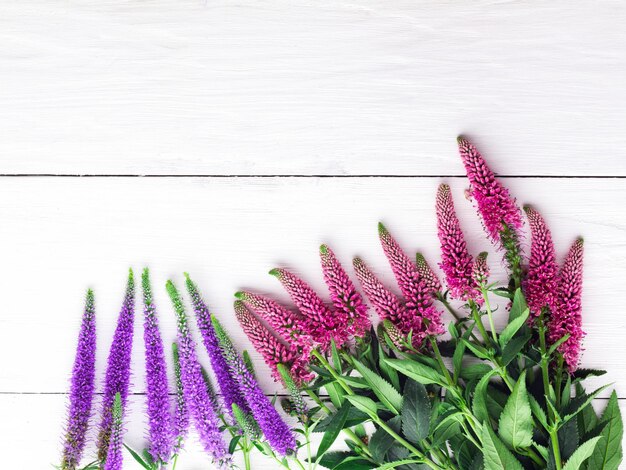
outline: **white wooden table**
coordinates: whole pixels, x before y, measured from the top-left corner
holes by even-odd
[[[525,2],[395,2],[171,1],[4,1],[0,3],[0,278],[2,295],[0,321],[0,439],[4,469],[43,469],[58,461],[69,378],[85,288],[95,288],[98,320],[98,380],[100,385],[128,268],[151,267],[165,339],[174,338],[174,317],[162,284],[170,277],[181,284],[183,270],[191,273],[241,349],[251,347],[234,322],[231,293],[244,286],[285,297],[267,270],[278,265],[292,268],[321,289],[317,246],[328,242],[347,265],[353,255],[363,255],[387,281],[393,281],[377,241],[376,223],[382,219],[408,251],[422,250],[432,261],[438,258],[433,202],[437,183],[450,182],[472,251],[487,247],[471,204],[462,200],[466,182],[453,138],[463,132],[474,140],[520,201],[535,204],[550,222],[561,257],[577,234],[586,238],[584,366],[606,368],[622,399],[626,399],[626,322],[623,308],[626,280],[626,8],[618,2],[551,2],[531,7]],[[139,448],[145,437],[142,325],[138,315],[133,363],[133,396],[126,440]],[[207,468],[206,460],[193,442],[179,463],[182,470]],[[253,353],[266,392],[280,392],[257,355]],[[491,257],[495,275],[502,277],[501,265]],[[274,468],[258,457],[255,469]]]

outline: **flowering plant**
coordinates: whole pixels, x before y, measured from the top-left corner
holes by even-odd
[[[278,467],[291,468],[438,470],[554,469],[559,470],[617,470],[621,462],[623,425],[615,391],[599,416],[591,403],[608,385],[589,392],[582,386],[585,379],[605,372],[580,368],[582,345],[582,281],[583,239],[575,239],[560,266],[547,224],[535,207],[527,206],[520,210],[506,188],[496,178],[474,146],[462,137],[458,146],[471,185],[470,192],[488,237],[503,258],[509,278],[502,282],[491,279],[487,253],[470,254],[448,184],[441,184],[436,193],[437,228],[441,249],[442,282],[421,253],[409,258],[385,226],[379,223],[379,238],[402,296],[383,284],[362,258],[352,260],[360,291],[329,246],[320,246],[321,268],[331,301],[326,301],[290,269],[271,269],[295,305],[289,308],[262,294],[246,290],[235,293],[234,312],[243,330],[288,394],[279,404],[293,419],[291,425],[279,415],[275,400],[268,399],[258,384],[248,353],[239,354],[219,320],[210,312],[193,280],[186,274],[186,287],[202,343],[208,354],[217,387],[199,362],[191,325],[181,293],[171,280],[166,285],[177,321],[177,337],[173,346],[176,395],[170,400],[165,355],[147,269],[142,275],[147,409],[149,428],[147,449],[140,453],[123,444],[124,419],[128,396],[134,310],[134,285],[132,270],[110,352],[103,399],[97,459],[83,469],[121,469],[123,447],[147,470],[174,468],[192,423],[205,451],[218,468],[234,467],[232,454],[242,452],[245,469],[251,469],[250,453],[256,450],[272,458]],[[93,292],[88,292],[73,374],[61,469],[79,469],[94,394],[95,312]],[[495,316],[507,316],[506,327],[496,330]],[[373,326],[367,306],[371,306],[380,320]],[[343,450],[334,450],[341,433],[345,436]],[[529,254],[522,252],[522,241],[530,238]],[[501,298],[507,309],[495,307],[497,298]],[[528,220],[529,236],[523,234],[524,220]],[[445,325],[445,311],[453,320]]]

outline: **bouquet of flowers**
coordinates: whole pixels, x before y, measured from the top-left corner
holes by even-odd
[[[143,454],[127,449],[146,469],[165,468],[180,453],[190,417],[207,452],[217,466],[232,467],[231,454],[241,450],[246,468],[250,468],[250,452],[260,451],[285,468],[440,470],[560,469],[617,470],[622,459],[623,426],[615,391],[599,415],[592,402],[608,385],[588,392],[583,385],[585,379],[605,372],[580,368],[583,333],[581,312],[583,239],[576,239],[560,264],[546,222],[535,208],[525,205],[522,211],[470,141],[458,138],[459,149],[470,183],[470,193],[489,239],[502,255],[509,276],[504,282],[492,279],[486,253],[469,253],[448,185],[440,184],[435,197],[443,283],[423,255],[408,256],[383,224],[379,224],[379,237],[402,297],[385,286],[360,257],[352,260],[360,291],[329,246],[320,246],[321,267],[331,302],[324,301],[307,283],[287,269],[271,269],[295,304],[289,308],[264,295],[247,290],[235,293],[234,311],[239,323],[272,372],[289,393],[279,404],[292,419],[289,426],[259,387],[247,354],[239,355],[217,318],[211,316],[194,282],[187,276],[187,287],[203,343],[208,351],[219,394],[199,363],[181,296],[172,282],[166,284],[179,322],[174,358],[177,393],[175,403],[169,403],[165,357],[146,270],[143,277],[147,402],[150,444]],[[97,460],[85,468],[121,469],[123,411],[126,405],[132,338],[132,272],[110,355],[103,401]],[[77,469],[84,446],[93,392],[95,341],[93,294],[88,293],[72,383],[62,469]],[[507,326],[497,332],[494,316],[508,316]],[[521,252],[521,239],[530,238],[530,253]],[[447,311],[454,320],[445,326],[443,312]],[[379,320],[373,325],[368,305],[374,310]],[[340,451],[336,448],[341,434],[345,439]],[[530,234],[522,233],[526,219]],[[497,297],[504,308],[495,307]]]

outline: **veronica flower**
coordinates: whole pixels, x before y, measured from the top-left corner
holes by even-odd
[[[189,423],[189,412],[185,398],[181,374],[180,360],[177,343],[172,343],[172,350],[174,365],[176,396],[176,404],[174,412],[173,427],[174,442],[173,453],[178,454],[183,447],[183,445],[188,433]]]
[[[550,231],[541,215],[531,207],[525,206],[524,209],[528,218],[531,234],[531,250],[527,274],[523,284],[524,293],[531,313],[535,317],[540,315],[543,307],[549,307],[553,313],[555,309],[555,296],[558,286],[558,269],[554,247]]]
[[[333,314],[340,328],[345,328],[347,335],[352,336],[362,337],[369,331],[371,324],[367,313],[368,309],[364,303],[360,294],[339,262],[331,249],[326,245],[321,245],[320,250],[320,257],[325,283],[327,284],[335,310]]]
[[[509,192],[496,178],[494,174],[475,147],[463,137],[458,137],[458,143],[459,149],[471,186],[470,192],[477,205],[484,224],[485,229],[494,242],[498,243],[502,242],[501,236],[504,223],[513,231],[522,227],[522,221],[520,212]]]
[[[236,316],[245,333],[257,351],[261,354],[271,370],[275,380],[280,380],[281,376],[277,368],[278,364],[290,364],[290,369],[295,379],[298,383],[302,383],[312,379],[311,374],[307,371],[306,366],[308,362],[308,358],[299,353],[297,349],[287,347],[262,324],[246,307],[242,301],[238,300],[234,302],[234,308]]]
[[[124,301],[118,318],[118,322],[110,349],[106,373],[102,407],[102,414],[98,442],[98,458],[103,463],[106,459],[112,427],[112,413],[115,396],[119,392],[123,408],[125,405],[129,390],[130,370],[133,338],[134,316],[134,300],[135,286],[132,268],[129,273]]]
[[[304,318],[305,333],[324,348],[327,348],[333,338],[339,347],[346,341],[347,337],[346,333],[340,322],[338,317],[334,316],[315,291],[304,281],[292,273],[285,269],[271,269],[270,274],[276,277],[282,284]]]
[[[302,345],[310,342],[310,338],[307,336],[303,318],[298,314],[284,307],[268,297],[263,296],[246,291],[240,291],[235,293],[236,298],[243,301],[247,307],[269,324],[279,336],[286,340],[291,344],[295,344]]]
[[[248,413],[249,409],[244,398],[232,377],[230,376],[226,362],[221,352],[218,339],[211,323],[209,311],[196,286],[187,273],[185,273],[187,290],[188,290],[196,317],[196,320],[216,378],[226,410],[232,416],[232,403],[236,404],[244,413]]]
[[[574,242],[569,251],[559,274],[558,296],[556,300],[556,307],[548,322],[548,339],[551,345],[567,334],[571,335],[558,349],[562,354],[568,368],[572,373],[578,368],[582,340],[585,334],[582,329],[582,306],[581,302],[583,265],[583,239],[579,238]]]
[[[172,452],[173,440],[171,425],[169,395],[166,364],[162,340],[159,327],[156,309],[153,300],[148,268],[142,272],[142,281],[144,308],[144,335],[146,379],[147,408],[150,444],[149,451],[154,462],[168,462]]]
[[[442,288],[441,283],[438,277],[434,272],[428,263],[425,258],[421,253],[416,253],[416,264],[419,277],[425,283],[425,287],[434,295],[441,292]]]
[[[436,203],[437,223],[442,255],[442,261],[440,265],[446,277],[446,282],[452,297],[458,299],[467,300],[471,299],[476,300],[480,299],[472,275],[473,260],[468,250],[455,210],[450,188],[447,184],[441,184],[438,189]]]
[[[228,365],[230,373],[235,379],[240,389],[243,393],[255,419],[272,449],[280,455],[290,455],[295,453],[296,445],[295,438],[290,428],[282,419],[272,404],[265,395],[255,379],[246,366],[243,359],[237,352],[228,336],[217,319],[212,315],[212,322]]]
[[[472,279],[474,283],[478,288],[483,287],[487,284],[490,272],[487,262],[488,252],[481,252],[474,261],[472,268]]]
[[[414,319],[419,318],[412,326],[414,335],[431,334],[435,335],[444,333],[440,317],[441,313],[433,305],[432,292],[425,281],[421,279],[416,265],[403,251],[382,223],[378,223],[379,236],[383,249],[406,301],[405,305]]]
[[[386,288],[376,277],[361,259],[357,257],[353,261],[354,269],[366,295],[381,319],[389,319],[393,324],[398,325],[406,323],[408,315],[404,306],[398,297]]]
[[[123,466],[123,458],[122,454],[123,446],[123,411],[120,393],[117,392],[114,399],[111,416],[111,431],[107,453],[106,461],[103,470],[122,470]]]
[[[90,418],[94,391],[95,362],[96,348],[96,332],[94,298],[93,292],[90,288],[86,295],[85,305],[75,358],[72,373],[70,393],[68,419],[65,432],[61,470],[75,470],[79,465],[85,445],[85,440]]]
[[[218,466],[230,465],[231,457],[223,440],[219,427],[219,423],[210,399],[202,374],[201,368],[196,355],[195,345],[190,332],[184,306],[177,290],[171,280],[165,286],[174,306],[177,318],[177,336],[183,391],[190,413],[199,436],[200,441],[204,449]]]

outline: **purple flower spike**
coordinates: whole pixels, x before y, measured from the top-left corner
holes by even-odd
[[[285,269],[276,268],[271,270],[269,273],[277,278],[281,283],[297,307],[304,318],[305,332],[325,349],[330,345],[331,339],[334,339],[339,347],[345,342],[347,338],[345,330],[341,325],[336,316],[332,314],[321,298],[318,295],[307,283],[292,273]]]
[[[420,279],[417,267],[413,262],[404,252],[382,223],[378,223],[379,236],[383,249],[406,301],[405,305],[409,313],[408,319],[410,323],[404,329],[413,329],[413,337],[421,340],[424,332],[435,335],[443,333],[443,326],[441,322],[441,314],[432,304],[432,291],[428,286],[426,282]]]
[[[473,281],[478,288],[484,287],[487,283],[490,273],[489,268],[487,262],[488,252],[481,252],[474,261],[472,269],[472,277]]]
[[[123,407],[125,407],[129,389],[130,371],[133,338],[135,293],[134,278],[132,268],[129,273],[124,301],[118,318],[118,322],[110,349],[106,373],[102,407],[102,414],[98,442],[98,457],[101,462],[105,462],[109,446],[109,441],[112,429],[112,413],[115,396],[119,392]]]
[[[487,165],[485,161],[474,145],[462,137],[457,137],[459,151],[471,185],[470,193],[475,201],[487,232],[493,241],[497,243],[501,242],[501,234],[504,224],[514,230],[521,228],[523,223],[520,212],[509,192],[500,182],[496,180],[495,175]]]
[[[107,453],[106,461],[104,465],[104,470],[122,470],[123,466],[123,457],[122,453],[123,447],[123,413],[122,402],[119,391],[115,396],[112,409],[111,420],[112,424],[111,431]]]
[[[96,332],[94,298],[93,292],[90,288],[86,295],[85,305],[72,374],[70,394],[69,416],[65,433],[61,470],[75,470],[79,465],[85,445],[85,440],[90,418],[94,391],[95,362],[96,348]]]
[[[171,456],[173,444],[173,437],[171,428],[169,395],[166,364],[162,340],[159,327],[156,309],[153,300],[148,268],[142,272],[142,281],[144,308],[144,333],[147,401],[147,411],[149,423],[149,436],[150,444],[149,451],[154,462],[167,463]]]
[[[531,234],[531,250],[527,275],[522,285],[531,314],[535,317],[539,316],[543,307],[549,307],[551,312],[555,311],[555,300],[558,287],[558,269],[554,247],[550,231],[541,215],[531,207],[524,207],[529,223]]]
[[[176,393],[176,405],[174,413],[173,428],[174,441],[173,454],[179,454],[183,447],[184,442],[187,436],[189,427],[189,412],[185,398],[181,376],[181,370],[180,361],[177,343],[172,343],[172,351],[174,364]]]
[[[282,419],[272,404],[263,392],[254,377],[247,368],[243,359],[237,352],[228,336],[217,319],[212,315],[213,325],[225,358],[228,364],[231,375],[234,377],[245,396],[254,417],[272,449],[280,455],[290,455],[295,454],[296,446],[295,436],[289,427]]]
[[[212,457],[215,464],[221,467],[231,465],[231,458],[220,432],[218,419],[213,408],[197,357],[195,345],[190,332],[184,306],[177,289],[171,281],[167,281],[166,288],[171,299],[176,313],[178,334],[177,335],[182,382],[184,395],[201,443],[205,451]]]
[[[559,275],[560,283],[558,290],[557,306],[548,323],[548,339],[550,343],[554,343],[567,334],[571,335],[558,349],[563,355],[566,364],[571,374],[577,369],[580,357],[582,340],[585,334],[582,328],[582,306],[581,302],[582,290],[583,260],[583,239],[579,238],[574,242],[569,251]]]
[[[442,288],[441,282],[428,263],[425,258],[421,253],[416,253],[416,264],[420,279],[424,281],[427,289],[431,291],[433,295],[441,292]]]
[[[370,330],[371,324],[368,314],[368,309],[362,299],[361,295],[357,290],[344,269],[339,262],[331,249],[326,245],[321,245],[320,250],[321,263],[325,282],[327,284],[335,310],[334,315],[341,328],[344,324],[347,335],[351,336],[362,337]],[[339,345],[338,338],[335,338],[335,342]]]
[[[203,342],[209,356],[211,363],[227,412],[232,416],[232,403],[236,404],[242,411],[245,414],[249,413],[249,409],[237,385],[229,373],[226,362],[221,352],[220,346],[211,322],[209,310],[202,298],[196,286],[187,273],[185,273],[187,290],[188,290],[196,317],[197,324],[201,334]]]

